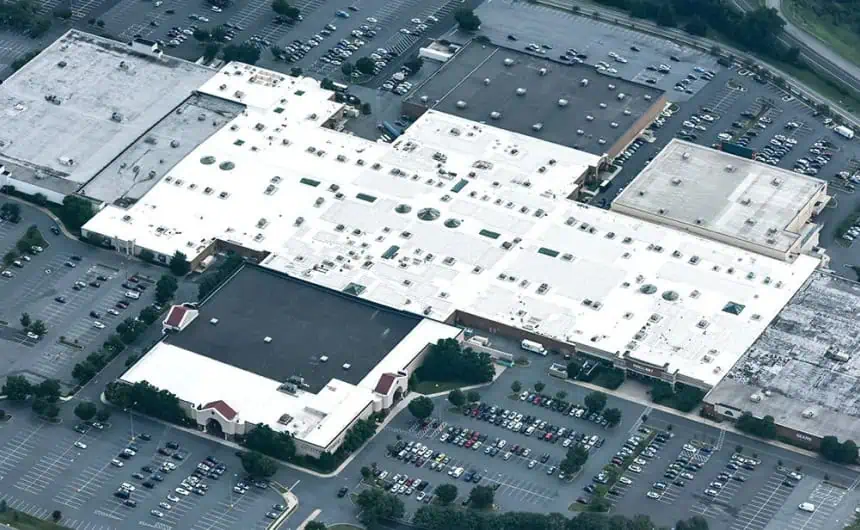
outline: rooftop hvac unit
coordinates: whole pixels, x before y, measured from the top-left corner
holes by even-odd
[[[514,60],[510,58],[506,58],[503,62],[504,66],[509,67],[513,65],[514,64]]]
[[[426,95],[423,95],[419,98],[422,103],[428,103],[429,99],[430,98]]]
[[[557,103],[559,107],[566,107],[569,103],[568,99],[560,98]]]
[[[492,111],[490,114],[490,118],[494,120],[497,120],[501,118],[501,113],[497,111]]]
[[[682,155],[682,159],[685,160],[689,160],[690,156],[691,155],[687,152],[684,152]]]
[[[730,173],[735,171],[735,166],[729,164],[725,166],[725,171]]]
[[[538,131],[540,131],[543,127],[543,123],[539,122],[532,125],[532,129],[537,132]]]
[[[466,101],[460,100],[456,102],[456,107],[459,109],[464,109],[468,106],[467,105]]]
[[[328,361],[329,359],[329,357],[325,355],[324,355],[319,358],[320,362],[324,363]]]
[[[815,410],[811,409],[807,409],[802,412],[802,417],[806,419],[810,419],[816,416]]]
[[[538,72],[540,76],[545,76],[548,72],[546,68],[540,68],[538,71]]]
[[[521,87],[516,89],[516,95],[520,96],[524,96],[527,92],[528,91],[524,88]]]
[[[349,363],[344,363],[342,366],[343,369],[345,370],[349,370],[351,368],[351,364]]]
[[[491,82],[490,78],[485,78],[483,81],[483,83],[485,86],[489,86],[491,83]]]
[[[679,186],[682,182],[682,181],[680,178],[676,177],[671,179],[671,184],[675,186]]]
[[[264,339],[264,343],[268,343],[267,344],[272,342],[272,338],[270,336],[266,336]]]
[[[219,320],[218,318],[214,318],[214,317],[209,320],[209,321],[212,326],[213,324],[213,326],[218,324]]]
[[[755,402],[753,403],[758,403],[762,400],[762,396],[760,394],[756,393],[750,396],[750,401]]]

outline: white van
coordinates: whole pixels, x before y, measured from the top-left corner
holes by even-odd
[[[521,343],[522,349],[536,353],[546,357],[547,351],[543,345],[537,342],[525,339]]]
[[[811,513],[815,511],[815,507],[816,508],[814,504],[808,502],[804,502],[799,505],[798,508],[803,511]]]
[[[125,297],[136,300],[140,298],[140,293],[135,291],[128,291],[125,293]]]

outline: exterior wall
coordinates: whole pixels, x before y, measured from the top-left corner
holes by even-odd
[[[777,423],[776,428],[777,438],[786,440],[793,445],[811,450],[818,451],[822,440],[820,436],[788,427]],[[722,420],[736,421],[745,412],[735,407],[728,406],[718,403],[712,403],[704,402],[702,412],[707,417]]]
[[[66,195],[55,191],[43,188],[32,183],[16,180],[13,175],[9,174],[0,176],[0,186],[10,185],[14,187],[16,191],[31,195],[38,193],[43,194],[47,199],[49,201],[56,204],[61,204]]]
[[[701,381],[675,373],[667,372],[665,368],[652,365],[627,357],[619,357],[611,353],[594,348],[586,344],[570,344],[471,314],[460,311],[456,311],[448,320],[449,323],[487,331],[492,334],[496,334],[520,340],[527,339],[541,343],[552,354],[577,354],[589,356],[598,361],[607,363],[616,368],[625,370],[630,375],[648,379],[658,379],[673,385],[678,382],[710,391],[711,386]],[[530,356],[535,354],[523,350],[523,355]]]
[[[620,138],[607,150],[607,154],[610,158],[614,158],[619,154],[644,130],[655,120],[664,109],[666,104],[666,96],[663,95],[656,99],[646,112],[626,131],[624,135]]]
[[[334,453],[338,449],[343,442],[346,432],[359,420],[367,419],[373,412],[373,402],[370,402],[357,416],[350,421],[332,441],[325,448],[309,443],[298,438],[294,438],[297,454],[311,456],[317,459],[323,452]]]

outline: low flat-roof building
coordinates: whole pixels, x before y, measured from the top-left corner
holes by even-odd
[[[403,106],[405,114],[418,116],[426,110],[431,109],[588,152],[614,158],[665,109],[666,101],[662,90],[616,77],[597,73],[593,67],[583,64],[566,64],[548,57],[539,57],[514,50],[473,41],[460,50],[428,79],[413,89]]]
[[[821,226],[813,221],[813,217],[823,209],[829,200],[825,181],[674,138],[642,171],[612,203],[611,210],[680,229],[778,259],[789,260],[816,247]]]
[[[241,251],[259,260],[264,266],[389,307],[445,321],[542,342],[547,348],[564,352],[582,351],[637,375],[709,388],[719,382],[821,261],[805,254],[790,262],[776,259],[706,237],[569,200],[599,156],[430,110],[392,144],[372,142],[336,131],[344,109],[312,80],[291,78],[250,66],[230,64],[200,90],[245,103],[246,110],[200,145],[131,208],[107,207],[84,227],[84,233],[104,236],[115,248],[134,253],[145,247],[165,262],[178,249],[196,263],[221,247]]]
[[[860,310],[860,284],[825,272],[815,272],[727,376],[705,398],[705,411],[715,416],[735,421],[745,411],[758,418],[772,415],[779,435],[816,450],[824,436],[832,435],[843,441],[847,439],[860,440],[860,325],[856,322]]]
[[[5,118],[0,123],[0,163],[7,172],[0,184],[13,186],[25,193],[43,193],[52,202],[61,202],[63,197],[76,192],[161,119],[188,98],[192,92],[215,73],[209,68],[171,57],[139,51],[127,44],[75,30],[70,30],[0,85],[0,103]],[[99,200],[112,201],[117,196],[94,191],[89,195]],[[148,180],[146,173],[136,175],[139,180]]]
[[[292,434],[301,452],[318,457],[323,451],[332,452],[339,446],[347,429],[357,420],[388,407],[405,393],[409,375],[420,363],[429,345],[441,339],[459,337],[460,329],[325,289],[277,272],[249,265],[244,267],[200,307],[198,317],[178,331],[169,334],[119,379],[130,384],[143,381],[176,394],[200,427],[218,435],[239,436],[261,424]],[[177,328],[188,312],[176,305],[169,314]]]

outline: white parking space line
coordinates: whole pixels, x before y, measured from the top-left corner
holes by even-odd
[[[36,446],[36,442],[41,440],[41,436],[37,436],[40,430],[44,427],[44,422],[33,429],[19,432],[10,440],[4,446],[0,454],[0,480],[4,479],[7,472],[15,468]]]

